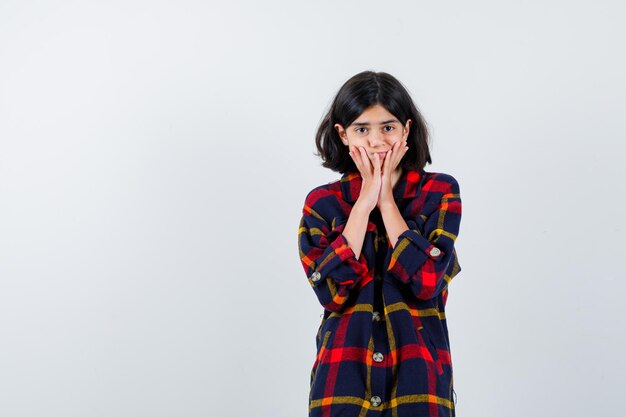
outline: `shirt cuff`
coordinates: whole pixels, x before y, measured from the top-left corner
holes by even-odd
[[[398,239],[393,249],[391,259],[387,270],[392,273],[403,282],[408,283],[410,279],[425,262],[429,259],[437,261],[445,255],[444,252],[430,242],[429,240],[422,236],[418,229],[408,229],[399,235]]]

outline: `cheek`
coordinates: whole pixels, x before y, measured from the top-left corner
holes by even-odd
[[[348,139],[350,145],[359,146],[365,146],[367,142],[364,138],[357,137],[353,137]]]
[[[402,141],[403,137],[403,133],[398,131],[395,131],[387,135],[387,139],[389,143],[393,144],[399,141]]]

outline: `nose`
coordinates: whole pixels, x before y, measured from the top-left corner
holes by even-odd
[[[368,135],[368,139],[370,147],[375,148],[379,146],[384,143],[384,139],[382,133],[377,131],[375,131]]]

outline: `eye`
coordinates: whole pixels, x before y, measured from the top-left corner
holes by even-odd
[[[388,132],[392,130],[396,128],[392,127],[394,126],[388,125],[384,127],[384,129],[388,128],[390,129],[384,131]]]
[[[359,127],[355,129],[356,132],[361,133],[365,133],[364,131],[367,129],[363,127]]]

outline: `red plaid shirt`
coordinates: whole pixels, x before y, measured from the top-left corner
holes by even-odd
[[[316,336],[317,353],[310,377],[309,417],[345,416],[349,417],[386,416],[400,417],[455,416],[455,404],[450,346],[445,313],[449,282],[461,271],[454,246],[459,230],[461,215],[461,201],[458,182],[450,175],[419,170],[405,170],[393,190],[394,199],[409,229],[401,233],[394,247],[390,246],[378,208],[371,212],[361,253],[358,260],[342,232],[360,191],[362,179],[359,173],[350,171],[336,181],[316,187],[307,194],[298,233],[299,253],[308,281],[325,311]]]

